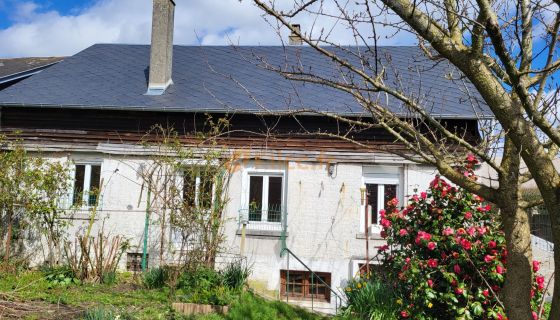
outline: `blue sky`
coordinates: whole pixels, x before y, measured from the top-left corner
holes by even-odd
[[[0,57],[43,56],[72,55],[95,43],[149,43],[152,0],[0,0]],[[179,44],[227,45],[232,43],[246,45],[262,45],[281,44],[275,29],[262,18],[262,12],[248,0],[175,0],[176,4],[174,43]],[[330,29],[333,23],[327,19],[315,21],[313,17],[298,17],[297,23],[301,24],[304,31],[315,22],[315,30]],[[331,35],[340,43],[352,44],[352,36],[344,26],[336,26]],[[382,40],[384,45],[399,45],[414,44],[417,40],[408,34]],[[391,30],[380,31],[390,37]],[[282,33],[284,39],[288,36]],[[333,5],[327,2],[326,6]]]

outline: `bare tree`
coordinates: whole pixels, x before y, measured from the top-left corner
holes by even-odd
[[[334,0],[293,0],[287,8],[286,2],[253,0],[271,23],[281,28],[287,28],[302,39],[304,43],[331,61],[340,77],[329,77],[297,65],[291,68],[274,66],[261,59],[263,67],[275,70],[290,80],[326,85],[351,95],[374,120],[345,117],[323,113],[355,129],[379,127],[391,133],[409,151],[399,153],[405,158],[437,167],[440,172],[454,183],[495,203],[501,210],[509,253],[507,276],[503,294],[509,319],[531,319],[530,301],[532,252],[527,208],[536,205],[520,198],[520,185],[534,178],[551,218],[555,246],[560,244],[560,174],[552,164],[560,146],[560,132],[556,104],[557,88],[553,78],[560,66],[557,49],[560,15],[557,1],[538,1],[436,0],[390,0],[353,2]],[[466,139],[466,129],[457,130],[433,115],[428,104],[417,95],[398,83],[385,81],[385,75],[391,71],[390,65],[379,63],[383,52],[377,46],[380,28],[392,30],[395,36],[404,33],[415,35],[423,54],[436,63],[447,63],[458,72],[448,79],[458,85],[462,82],[468,95],[473,98],[480,97],[498,123],[484,132],[482,142]],[[456,157],[467,152],[473,153],[497,172],[498,182],[491,185],[462,176],[454,167]],[[310,16],[313,21],[330,19],[332,26],[343,25],[358,47],[345,47],[332,40],[330,27],[317,29],[308,25],[309,34],[291,26],[291,21]],[[560,283],[556,282],[550,319],[560,319]],[[379,99],[379,92],[402,105],[409,113],[397,112]],[[502,159],[496,160],[491,151],[498,148]],[[555,250],[555,265],[560,264],[560,252]],[[343,139],[353,140],[349,134],[338,134]],[[520,171],[523,162],[529,172]],[[300,110],[320,113],[316,110]]]

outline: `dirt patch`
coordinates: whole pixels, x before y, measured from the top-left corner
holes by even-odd
[[[42,301],[28,301],[24,302],[16,301],[0,300],[0,319],[43,319],[48,320],[77,319],[83,314],[84,310],[78,307],[63,305],[50,304]]]

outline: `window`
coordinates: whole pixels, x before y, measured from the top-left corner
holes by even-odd
[[[368,199],[367,203],[369,207],[368,210],[368,219],[370,224],[379,224],[380,218],[379,211],[386,208],[387,202],[397,197],[397,185],[393,184],[374,184],[366,183],[366,188],[368,195]]]
[[[213,199],[213,172],[209,172],[185,170],[183,174],[183,200],[187,206],[194,208],[210,209],[212,207]]]
[[[378,165],[374,166],[363,166],[362,187],[365,188],[368,195],[366,203],[367,205],[367,227],[366,224],[366,217],[365,212],[366,208],[363,202],[360,207],[359,215],[360,219],[360,227],[359,232],[364,234],[366,226],[373,235],[381,231],[380,225],[381,219],[379,212],[386,209],[388,201],[394,198],[401,199],[402,195],[401,180],[403,168],[398,166],[385,166]]]
[[[256,175],[249,174],[249,197],[248,201],[249,217],[249,221],[281,222],[283,205],[282,206],[283,192],[283,175]]]
[[[127,260],[126,267],[127,271],[132,271],[137,272],[142,271],[142,253],[133,252],[129,252],[128,254],[127,252]],[[150,254],[146,254],[146,267],[148,267],[149,255]]]
[[[100,186],[100,181],[101,165],[97,164],[75,164],[75,169],[73,195],[73,200],[72,202],[74,206],[83,206],[81,205],[93,206],[97,204],[98,194]]]
[[[314,274],[308,271],[280,270],[281,282],[281,295],[302,299],[315,299],[330,302],[330,290],[327,286],[331,286],[331,274],[323,272],[315,272]]]

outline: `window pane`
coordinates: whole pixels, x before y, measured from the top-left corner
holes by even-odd
[[[268,212],[268,222],[281,222],[282,202],[282,177],[277,177],[271,176],[269,177]]]
[[[75,170],[74,186],[73,195],[73,205],[81,205],[82,203],[83,190],[84,186],[85,169],[85,165],[76,165]]]
[[[384,197],[383,202],[384,206],[386,206],[388,201],[392,200],[392,199],[396,198],[397,185],[385,185],[384,188]]]
[[[88,206],[92,206],[96,205],[99,191],[100,183],[100,172],[101,166],[99,165],[91,165],[90,185],[88,199]]]
[[[184,206],[190,208],[195,206],[196,188],[196,176],[191,170],[186,170],[183,175],[183,202]]]
[[[213,178],[212,174],[208,172],[200,173],[200,179],[198,199],[198,204],[200,208],[209,209],[212,207],[212,192]]]
[[[262,215],[262,202],[263,180],[263,176],[250,176],[249,199],[249,221],[261,221]]]
[[[366,184],[366,187],[368,194],[369,192],[367,204],[371,207],[371,212],[367,213],[369,214],[369,223],[373,224],[377,224],[378,223],[377,219],[378,213],[378,204],[377,206],[378,200],[378,185],[376,184]]]

